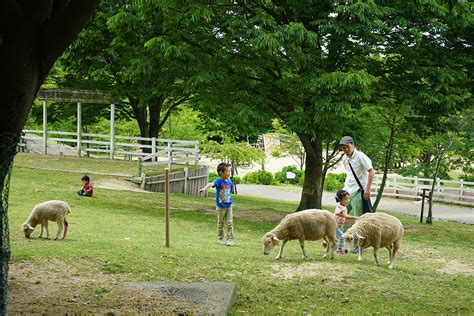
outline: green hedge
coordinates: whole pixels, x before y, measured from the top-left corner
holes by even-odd
[[[302,185],[304,181],[304,172],[303,170],[299,170],[296,166],[286,166],[281,169],[281,171],[275,173],[275,179],[280,183],[286,183],[286,172],[292,172],[296,174],[296,175],[295,179],[288,179],[288,183],[293,184],[300,184]]]
[[[324,184],[324,189],[330,191],[336,191],[343,188],[344,186],[344,182],[346,177],[346,173],[337,173],[339,174],[331,173],[327,173],[326,176]]]
[[[274,177],[272,173],[264,170],[262,170],[255,172],[251,172],[245,175],[242,179],[242,183],[260,184],[269,185],[277,184],[277,182]]]

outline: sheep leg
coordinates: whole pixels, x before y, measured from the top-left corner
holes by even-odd
[[[397,252],[400,246],[400,240],[397,240],[393,245],[393,251],[391,259],[391,261],[388,266],[389,269],[393,269],[394,261],[396,252]]]
[[[46,232],[46,238],[49,239],[49,230],[48,225],[48,221],[47,219],[44,223],[44,225]]]
[[[38,238],[42,238],[44,229],[44,225],[45,224],[41,223],[41,230],[40,234]]]
[[[362,259],[362,248],[359,244],[359,243],[357,244],[358,248],[358,259],[356,260],[361,261],[362,261],[363,257]],[[376,251],[374,246],[374,252]]]
[[[53,239],[56,240],[57,240],[62,233],[63,231],[64,226],[63,221],[63,219],[59,219],[61,220],[57,220],[58,230],[58,231],[55,238]]]
[[[303,239],[299,239],[301,250],[302,248],[302,257],[303,259],[307,259],[308,258],[305,252],[304,245],[305,240]]]
[[[323,239],[325,239],[327,243],[326,251],[324,255],[323,254],[323,258],[327,258],[328,257],[331,259],[335,258],[334,257],[335,245],[335,241],[330,239],[328,236],[323,237]]]
[[[390,264],[392,261],[393,254],[394,244],[390,244],[390,245],[386,247],[389,253],[389,259],[387,263],[387,265],[391,265]]]
[[[280,245],[280,249],[278,254],[276,258],[278,260],[282,258],[283,256],[282,257],[283,251],[283,249],[287,241],[288,240],[283,240]]]
[[[380,265],[379,262],[377,254],[378,248],[379,247],[374,247],[374,257],[376,265],[378,266]],[[359,253],[361,253],[362,252],[360,248]]]
[[[68,228],[68,223],[66,219],[64,219],[64,233],[62,238],[63,240],[66,236]]]

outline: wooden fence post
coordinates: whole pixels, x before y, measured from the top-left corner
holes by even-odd
[[[168,162],[167,160],[168,168],[171,168],[172,154],[172,145],[170,140],[168,140],[167,152],[167,156]]]
[[[115,139],[115,133],[114,129],[115,121],[115,104],[111,104],[110,119],[110,159],[114,159],[114,155]]]
[[[187,188],[188,184],[188,175],[189,177],[188,167],[185,167],[184,170],[184,192],[182,193],[187,194],[188,190]]]
[[[77,105],[77,153],[80,158],[81,156],[81,147],[82,129],[82,113],[81,102],[78,102]]]
[[[47,118],[47,102],[45,99],[43,102],[43,149],[44,155],[47,155],[47,150],[48,132],[48,126],[47,128],[48,123]]]
[[[169,183],[169,168],[165,168],[165,180],[164,184],[165,190],[165,245],[168,249],[170,245],[169,234],[169,204],[170,200]]]

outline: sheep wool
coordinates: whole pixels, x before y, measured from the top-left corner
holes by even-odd
[[[49,238],[48,221],[55,221],[58,226],[58,231],[55,239],[58,239],[61,235],[63,240],[66,236],[68,228],[68,224],[66,217],[70,212],[70,207],[66,202],[58,200],[51,200],[36,205],[33,209],[29,216],[27,220],[22,226],[22,230],[25,234],[26,239],[30,237],[35,227],[39,224],[41,224],[41,232],[39,238],[42,238],[44,230],[46,230],[46,238]]]
[[[362,260],[362,249],[373,247],[374,251],[374,256],[376,264],[379,265],[379,260],[377,256],[378,249],[384,247],[389,251],[389,257],[388,268],[392,270],[394,263],[395,255],[400,247],[404,232],[404,228],[399,219],[386,213],[377,212],[375,213],[367,213],[357,219],[353,226],[346,231],[343,236],[347,248],[355,244],[359,247],[358,260]]]
[[[303,258],[307,258],[304,247],[305,240],[316,240],[323,239],[327,246],[324,257],[328,257],[333,258],[337,242],[336,235],[336,222],[333,214],[325,210],[313,209],[309,209],[303,211],[292,213],[283,218],[281,222],[272,230],[266,233],[262,239],[263,243],[263,254],[268,255],[275,246],[280,243],[280,250],[276,258],[281,260],[284,246],[288,241],[298,239],[303,253]]]

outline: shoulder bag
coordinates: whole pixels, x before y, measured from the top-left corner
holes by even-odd
[[[358,183],[362,200],[363,208],[363,213],[373,213],[374,211],[370,198],[367,200],[364,199],[364,189],[361,184],[357,176],[350,163],[348,161],[348,163],[353,174],[357,183]]]

